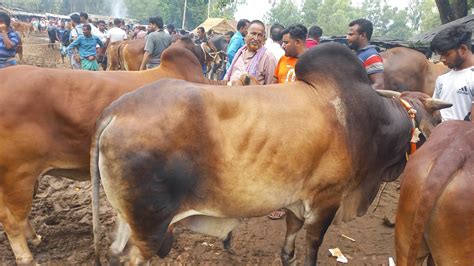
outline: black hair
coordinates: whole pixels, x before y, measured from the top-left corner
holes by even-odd
[[[317,39],[321,37],[323,33],[323,29],[318,26],[311,26],[308,31],[308,37],[313,39]]]
[[[373,26],[372,22],[366,19],[362,18],[361,19],[357,19],[351,22],[350,21],[349,27],[351,27],[356,25],[360,26],[358,28],[358,34],[365,33],[368,41],[371,39],[373,31]]]
[[[262,21],[258,20],[254,20],[250,22],[249,26],[250,28],[250,25],[254,24],[258,24],[262,26],[264,30],[265,33],[265,25]]]
[[[194,44],[193,40],[188,36],[184,36],[180,38],[180,41],[183,42],[190,44]]]
[[[172,31],[170,33],[175,31],[175,26],[173,24],[170,24],[166,25],[166,28],[169,30],[167,31]]]
[[[286,34],[290,34],[290,38],[294,40],[298,40],[297,39],[301,40],[305,40],[307,35],[307,29],[304,25],[300,24],[295,24],[291,25],[282,31],[282,36]]]
[[[246,19],[242,19],[238,21],[237,26],[237,30],[239,30],[244,27],[249,23],[250,23],[250,21]]]
[[[100,20],[96,23],[98,24],[102,24],[100,23],[106,24],[104,20]]]
[[[202,32],[205,33],[205,31],[204,27],[200,26],[202,27],[198,27],[197,30]]]
[[[87,21],[88,19],[89,18],[87,13],[83,12],[80,12],[79,16],[80,14],[80,17],[84,17]]]
[[[471,49],[471,41],[472,31],[465,25],[456,25],[444,29],[438,32],[431,42],[430,46],[431,50],[436,52],[441,53],[445,52],[451,49],[455,49],[459,48],[463,44],[467,46],[470,51]]]
[[[84,27],[88,29],[90,32],[91,30],[91,25],[89,24],[84,24],[83,27],[84,29]]]
[[[80,16],[77,14],[72,14],[70,17],[72,21],[76,24],[80,24]]]
[[[8,27],[6,28],[10,27],[11,20],[9,15],[8,14],[4,12],[0,12],[0,20],[3,20],[5,24]]]
[[[230,38],[232,38],[234,34],[234,32],[233,31],[229,31],[224,34],[230,36]]]
[[[119,26],[122,22],[119,18],[115,18],[113,22],[115,26]]]
[[[149,23],[157,25],[159,29],[163,29],[163,19],[159,16],[155,16],[157,17],[150,17],[149,19]]]
[[[278,23],[275,23],[271,26],[270,31],[270,36],[273,41],[277,42],[281,41],[283,36],[282,31],[285,29],[284,26]]]

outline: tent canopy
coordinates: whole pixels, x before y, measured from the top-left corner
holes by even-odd
[[[469,15],[467,16],[448,23],[440,26],[434,29],[424,33],[421,33],[411,38],[410,41],[415,42],[428,43],[432,42],[431,41],[438,32],[448,27],[456,25],[463,24],[467,26],[470,29],[474,31],[474,15]],[[471,39],[474,40],[474,34]]]
[[[208,18],[201,24],[192,31],[196,32],[198,27],[204,27],[205,31],[207,31],[211,29],[215,32],[217,33],[224,34],[229,31],[233,31],[234,32],[236,31],[236,27],[235,23],[227,20],[223,18]]]

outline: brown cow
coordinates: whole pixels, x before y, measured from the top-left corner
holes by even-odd
[[[96,254],[98,250],[98,192],[101,178],[109,202],[118,211],[120,232],[111,249],[114,255],[120,252],[130,236],[132,246],[130,256],[131,264],[138,264],[146,261],[155,254],[163,257],[170,251],[172,240],[171,224],[179,223],[195,231],[225,238],[243,217],[255,217],[265,215],[279,208],[287,208],[287,233],[281,256],[283,263],[288,264],[294,260],[295,236],[304,224],[306,231],[306,265],[316,265],[318,250],[328,226],[333,222],[347,221],[364,214],[376,195],[381,182],[397,179],[406,164],[405,155],[409,150],[413,122],[426,136],[440,119],[438,109],[450,107],[452,104],[441,103],[419,92],[405,92],[401,96],[408,104],[397,98],[381,98],[371,87],[366,73],[359,60],[347,47],[336,43],[326,43],[310,50],[301,57],[296,66],[297,82],[279,85],[240,87],[231,90],[168,79],[156,82],[124,96],[110,105],[98,120],[91,153],[91,172],[93,179],[93,213]],[[409,115],[416,110],[417,114],[413,121]]]
[[[20,36],[24,38],[30,35],[30,33],[33,28],[32,23],[25,22],[19,21],[12,21],[12,26],[20,35]]]
[[[402,176],[402,182],[396,220],[395,237],[396,243],[397,265],[404,266],[422,265],[426,257],[430,257],[428,265],[474,265],[474,206],[473,202],[474,186],[474,123],[461,121],[450,121],[443,123],[435,129],[426,144],[410,159]]]
[[[25,239],[32,240],[33,244],[38,244],[40,240],[27,220],[31,207],[34,187],[38,176],[47,175],[61,176],[77,180],[89,180],[89,159],[90,143],[96,118],[107,105],[123,94],[151,82],[167,77],[182,79],[197,83],[214,84],[223,84],[223,82],[211,81],[204,78],[199,64],[191,51],[178,47],[173,47],[163,52],[161,65],[158,69],[136,72],[96,72],[54,69],[46,69],[30,66],[14,66],[0,70],[1,81],[0,87],[0,221],[3,225],[18,263],[28,263],[34,260]]]
[[[119,42],[115,42],[108,45],[106,53],[107,55],[107,71],[123,70],[123,68],[120,61],[120,52],[122,48],[128,41],[123,41]]]
[[[112,59],[109,61],[109,65],[107,70],[120,70],[135,71],[139,70],[144,54],[145,40],[141,39],[137,40],[125,41],[115,43],[107,49],[108,57]],[[177,46],[184,47],[192,52],[196,56],[200,63],[200,64],[204,63],[204,53],[201,48],[197,47],[193,43],[190,38],[183,38],[178,40],[170,46]]]
[[[447,67],[441,64],[435,64],[426,59],[426,57],[421,53],[412,49],[399,47],[397,48],[390,49],[381,54],[384,61],[384,86],[386,90],[400,91],[418,91],[432,96],[434,90],[437,77],[449,71]]]
[[[129,41],[121,47],[120,56],[120,61],[123,69],[129,71],[136,71],[140,69],[141,63],[144,55],[145,41],[144,39],[135,40]]]

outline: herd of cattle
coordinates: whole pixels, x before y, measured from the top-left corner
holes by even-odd
[[[107,59],[108,57],[107,67],[107,71],[118,70],[135,71],[139,70],[144,54],[145,40],[141,39],[136,40],[129,40],[112,43],[107,50]],[[222,35],[215,34],[209,37],[209,41],[201,44],[200,46],[196,46],[190,38],[177,39],[178,44],[185,46],[189,50],[193,52],[198,59],[201,65],[207,65],[208,78],[213,78],[216,71],[215,67],[224,66],[225,68],[225,59],[220,55],[225,54],[227,45]]]
[[[448,69],[429,62],[421,53],[405,48],[395,48],[384,53],[386,87],[396,91],[373,91],[366,73],[356,56],[345,46],[334,43],[323,44],[306,52],[296,64],[297,82],[265,86],[250,85],[254,80],[244,76],[230,87],[226,83],[205,78],[194,46],[179,42],[163,52],[161,66],[153,70],[92,72],[41,68],[30,66],[16,66],[0,70],[0,218],[17,262],[23,265],[34,261],[27,242],[37,245],[42,241],[28,220],[38,176],[50,175],[85,181],[93,178],[93,219],[96,262],[100,264],[98,243],[99,187],[102,182],[108,200],[118,214],[118,230],[111,248],[110,259],[122,253],[126,244],[130,245],[128,256],[132,265],[144,263],[154,255],[166,256],[171,248],[174,226],[183,226],[195,231],[226,239],[226,247],[230,246],[231,232],[242,218],[262,216],[280,208],[287,208],[287,231],[281,255],[284,266],[295,261],[295,234],[304,226],[306,230],[306,264],[315,265],[319,248],[329,224],[348,221],[365,213],[375,197],[382,182],[392,181],[401,175],[402,183],[396,226],[397,264],[413,265],[427,258],[438,265],[468,265],[473,262],[474,210],[470,196],[474,190],[472,179],[474,173],[473,160],[474,128],[470,122],[447,122],[440,125],[439,110],[452,105],[431,98],[435,79]],[[117,55],[134,54],[137,44],[117,48]],[[424,144],[407,162],[406,153]],[[412,132],[421,131],[419,139]]]

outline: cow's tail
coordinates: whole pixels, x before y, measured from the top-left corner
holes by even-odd
[[[461,169],[466,162],[466,154],[459,151],[457,145],[453,145],[445,150],[440,156],[435,159],[422,188],[422,193],[418,202],[412,226],[412,236],[407,261],[408,266],[416,264],[417,257],[424,236],[425,228],[432,213],[435,205],[445,188],[456,175],[459,169]],[[409,179],[409,176],[404,177]]]
[[[95,134],[93,137],[91,145],[90,162],[90,170],[92,182],[92,205],[93,227],[94,240],[95,258],[95,265],[100,265],[100,248],[99,215],[100,186],[99,156],[99,144],[100,138],[102,134],[106,127],[110,124],[113,119],[113,116],[108,116],[97,121]]]

